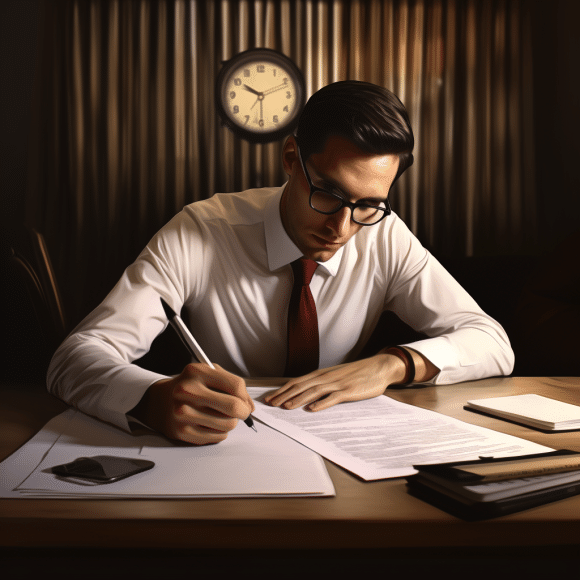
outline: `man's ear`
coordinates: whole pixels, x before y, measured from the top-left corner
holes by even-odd
[[[295,138],[291,134],[287,139],[283,146],[282,155],[282,162],[283,168],[287,175],[290,176],[292,172],[295,163],[299,163],[297,145]]]

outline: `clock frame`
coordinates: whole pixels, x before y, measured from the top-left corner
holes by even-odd
[[[298,123],[298,119],[304,105],[305,95],[304,79],[300,70],[291,59],[278,51],[264,48],[246,50],[226,61],[217,78],[215,94],[217,111],[225,125],[240,138],[257,143],[265,143],[279,140],[292,133]]]

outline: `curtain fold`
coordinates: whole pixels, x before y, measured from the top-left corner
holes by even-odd
[[[77,318],[95,305],[156,231],[186,204],[213,195],[258,186],[281,185],[286,179],[279,160],[282,142],[256,146],[238,139],[218,122],[214,105],[214,82],[223,61],[248,48],[263,47],[278,49],[293,59],[304,73],[308,96],[326,84],[347,78],[371,81],[392,89],[408,107],[416,138],[416,162],[392,190],[392,206],[432,252],[449,256],[497,253],[525,253],[535,239],[537,212],[533,179],[532,82],[530,24],[524,0],[225,0],[219,1],[57,0],[46,3],[42,79],[38,102],[32,177],[27,202],[29,220],[46,235],[72,316]]]

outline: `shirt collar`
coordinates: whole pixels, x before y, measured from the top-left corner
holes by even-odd
[[[265,227],[266,247],[270,271],[275,271],[302,257],[302,253],[289,237],[282,223],[280,211],[280,203],[282,195],[286,185],[283,185],[279,190],[270,200],[265,212]],[[332,276],[336,275],[344,249],[342,246],[327,262],[319,262],[320,268],[316,271],[322,269]]]

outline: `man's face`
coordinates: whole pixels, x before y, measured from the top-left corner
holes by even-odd
[[[334,214],[326,215],[313,210],[309,205],[310,189],[301,166],[295,141],[292,136],[285,143],[283,151],[283,166],[290,178],[281,199],[281,218],[286,232],[305,257],[321,262],[327,261],[351,238],[363,227],[375,226],[363,226],[352,221],[350,208],[344,207]],[[312,155],[304,162],[314,185],[340,195],[350,202],[356,203],[365,201],[374,204],[386,201],[389,190],[398,170],[399,160],[398,156],[393,154],[381,155],[370,154],[362,151],[348,140],[339,136],[332,136],[327,141],[323,151]]]

